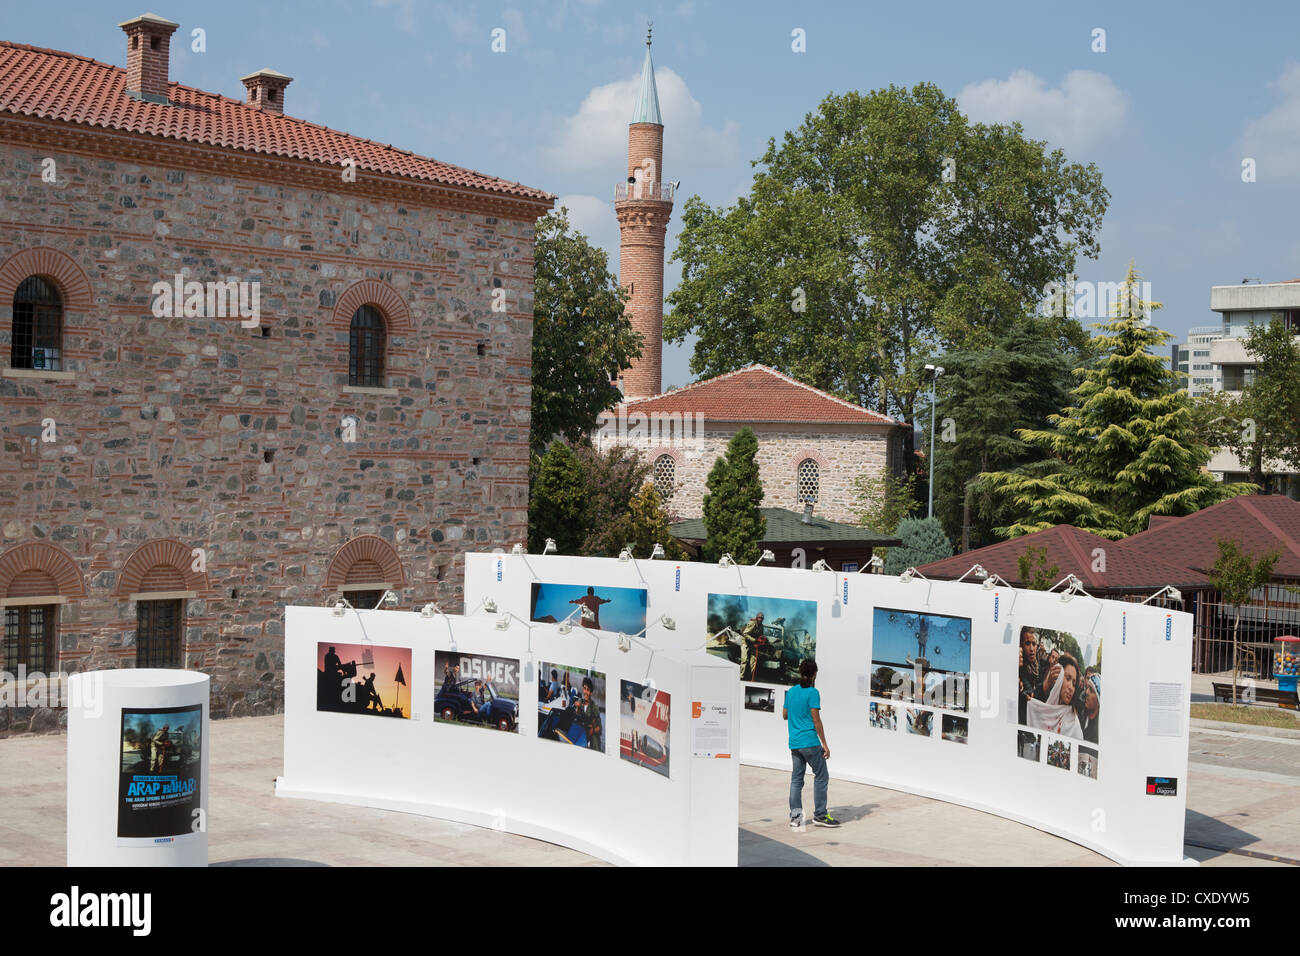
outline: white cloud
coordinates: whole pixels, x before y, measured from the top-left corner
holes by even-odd
[[[1121,134],[1125,126],[1128,109],[1128,96],[1105,74],[1084,70],[1068,72],[1059,87],[1049,88],[1044,80],[1027,70],[1016,70],[1005,80],[992,79],[968,85],[956,95],[960,106],[972,121],[988,123],[1020,122],[1031,137],[1045,140],[1053,147],[1059,146],[1067,151],[1092,148]]]
[[[1241,158],[1250,157],[1256,160],[1257,181],[1266,182],[1271,179],[1300,179],[1300,62],[1286,65],[1277,81],[1269,85],[1280,92],[1280,100],[1274,108],[1258,118],[1247,121],[1237,144],[1238,156],[1234,157],[1234,164],[1239,171]]]
[[[610,176],[610,189],[623,178],[620,173],[626,166],[628,126],[634,112],[640,87],[640,71],[632,78],[595,87],[587,94],[576,113],[558,122],[556,139],[542,150],[542,160],[552,168],[573,171],[599,171]],[[692,95],[683,79],[669,68],[656,70],[657,88],[664,127],[664,180],[677,178],[683,168],[697,169],[704,165],[723,166],[736,162],[738,154],[738,124],[728,120],[719,127],[705,124],[703,107]]]
[[[568,194],[560,197],[555,205],[556,209],[567,208],[571,227],[586,236],[591,243],[604,249],[609,253],[611,269],[615,269],[618,261],[619,241],[618,223],[613,209],[612,198],[608,200],[585,194]]]

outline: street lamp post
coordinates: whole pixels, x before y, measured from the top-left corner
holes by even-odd
[[[935,392],[937,377],[945,372],[943,368],[928,363],[924,368],[932,373],[930,394],[931,404],[930,449],[928,464],[928,517],[933,519],[933,505],[934,489],[933,485],[934,471],[934,439],[935,417]]]

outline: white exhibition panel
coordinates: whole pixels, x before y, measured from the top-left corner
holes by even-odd
[[[741,695],[736,666],[703,653],[652,650],[638,644],[622,653],[613,635],[514,622],[504,631],[487,614],[472,618],[380,610],[333,615],[328,608],[286,607],[284,774],[276,782],[277,796],[322,800],[416,813],[502,830],[567,846],[613,863],[631,865],[738,865],[738,759],[691,759],[691,701],[719,701],[731,704],[731,738],[736,741]],[[409,719],[317,710],[318,644],[361,645],[411,648],[403,703]],[[443,652],[520,660],[518,732],[434,720],[434,699],[441,685],[434,653]],[[607,682],[604,753],[538,737],[538,686],[542,661],[603,672]],[[671,698],[667,776],[620,757],[620,681],[645,683],[647,677]]]
[[[650,639],[696,650],[705,644],[708,594],[748,595],[817,601],[816,651],[823,717],[832,753],[831,776],[915,793],[994,813],[1064,837],[1125,864],[1182,864],[1187,778],[1192,619],[1188,613],[1079,595],[1065,603],[1059,594],[1006,588],[985,591],[979,582],[901,581],[898,577],[765,567],[722,567],[706,563],[483,553],[466,555],[465,600],[469,609],[492,597],[502,610],[529,619],[532,583],[646,589]],[[899,702],[890,701],[899,713],[897,730],[869,726],[874,611],[879,607],[970,619],[970,705],[967,743],[942,739],[937,711],[932,737],[908,733]],[[1017,754],[1018,639],[1024,625],[1069,633],[1105,652],[1102,706],[1097,745],[1042,733],[1042,750],[1053,740],[1071,743],[1068,770]],[[786,727],[781,717],[782,687],[776,686],[775,713],[741,709],[741,761],[781,770],[790,766]],[[1098,751],[1096,779],[1078,773],[1079,745]],[[1173,704],[1154,716],[1167,736],[1148,733],[1152,692]],[[1175,795],[1148,794],[1149,776],[1176,780]],[[675,631],[654,624],[663,614],[675,620]]]
[[[186,670],[123,668],[78,673],[70,676],[67,739],[67,865],[124,867],[205,866],[209,863],[206,826],[210,738],[208,713],[210,676]],[[127,816],[122,807],[123,774],[131,758],[124,754],[124,716],[147,714],[157,729],[170,720],[179,725],[172,713],[191,713],[198,708],[199,770],[194,798],[171,814],[170,825],[157,826],[152,808],[142,811],[143,824],[135,829],[153,831],[151,836],[128,835],[121,829]]]

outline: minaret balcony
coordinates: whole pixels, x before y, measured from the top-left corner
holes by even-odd
[[[670,203],[674,201],[674,183],[668,182],[644,183],[646,182],[628,183],[624,182],[616,184],[614,201],[618,202],[630,200],[646,200],[665,201]]]

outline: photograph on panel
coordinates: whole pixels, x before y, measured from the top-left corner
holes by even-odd
[[[440,682],[434,699],[435,721],[442,723],[464,724],[515,733],[518,728],[518,709],[520,685],[520,663],[517,659],[450,651],[435,651],[435,670]]]
[[[538,684],[538,737],[568,744],[604,753],[607,679],[605,674],[588,668],[571,667],[543,661],[540,666]]]
[[[1085,638],[1083,644],[1072,633],[1032,626],[1023,626],[1020,630],[1018,651],[1019,692],[1018,722],[1022,726],[1084,741],[1094,745],[1099,744],[1099,716],[1101,700],[1101,639]]]
[[[588,585],[557,584],[534,582],[531,586],[530,621],[542,623],[554,623],[567,622],[580,625],[588,629],[637,634],[646,629],[647,593],[645,589]]]
[[[669,776],[669,737],[671,702],[669,693],[657,690],[654,686],[622,680],[620,688],[620,756],[625,760],[638,764],[663,776]]]
[[[971,645],[971,620],[967,618],[878,607],[873,612],[871,677],[871,692],[873,696],[921,703],[949,710],[967,711]]]
[[[791,685],[799,682],[799,665],[804,660],[816,660],[817,601],[797,599],[710,593],[707,600],[707,652],[738,664],[742,681]]]
[[[894,706],[873,701],[869,705],[869,723],[871,727],[893,731],[897,729],[897,710]]]
[[[941,736],[943,740],[963,744],[968,743],[968,733],[969,719],[966,717],[948,714],[943,714],[941,721]]]
[[[912,734],[928,737],[932,736],[934,711],[909,707],[905,709],[907,731]]]
[[[317,710],[340,713],[361,714],[409,719],[410,703],[409,682],[411,678],[412,649],[367,643],[355,644],[319,642],[317,658]]]
[[[775,689],[758,686],[746,686],[745,691],[745,709],[774,713],[775,709]]]

